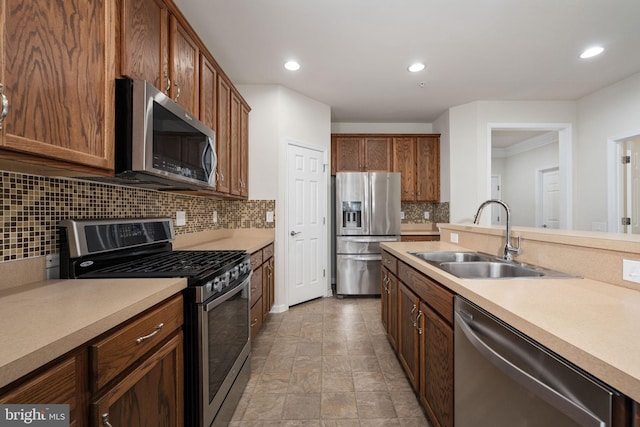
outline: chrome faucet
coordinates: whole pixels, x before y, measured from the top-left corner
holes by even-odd
[[[517,237],[517,246],[513,246],[511,243],[511,234],[510,221],[511,212],[509,207],[504,201],[497,199],[491,199],[484,202],[480,205],[474,218],[474,224],[478,224],[481,213],[484,207],[490,204],[497,204],[501,206],[505,209],[506,215],[506,233],[505,244],[503,250],[503,258],[507,261],[512,261],[512,254],[519,254],[520,250],[520,236]]]

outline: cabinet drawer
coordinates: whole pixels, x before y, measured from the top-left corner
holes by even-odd
[[[273,256],[274,252],[274,244],[272,243],[267,246],[262,250],[263,256],[263,260],[267,260],[269,258]]]
[[[398,277],[403,282],[411,289],[425,302],[429,305],[451,325],[453,322],[453,300],[454,294],[439,284],[420,273],[402,262],[398,262]]]
[[[397,275],[397,259],[394,257],[389,253],[385,251],[382,251],[382,259],[381,261],[383,266],[385,267],[394,274]]]
[[[263,263],[263,254],[261,250],[251,254],[250,261],[250,265],[253,270],[254,270]]]
[[[119,327],[116,331],[109,334],[105,338],[90,346],[91,371],[92,379],[91,384],[93,392],[101,388],[154,347],[163,341],[183,324],[183,300],[181,294],[146,313],[140,317]]]
[[[250,284],[250,295],[251,299],[250,304],[252,307],[256,302],[263,294],[263,266],[260,266],[256,269],[254,269]]]
[[[250,314],[251,338],[253,339],[258,332],[261,328],[263,321],[263,304],[261,297],[251,309]]]

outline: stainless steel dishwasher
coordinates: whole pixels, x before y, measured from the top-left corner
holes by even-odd
[[[455,369],[454,408],[455,427],[483,426],[500,427],[560,427],[581,426],[616,427],[625,424],[624,396],[617,392],[477,306],[458,296],[455,300],[455,348],[454,363]]]

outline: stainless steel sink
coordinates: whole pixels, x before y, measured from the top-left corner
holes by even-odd
[[[474,252],[459,252],[454,251],[450,252],[416,252],[411,254],[430,263],[459,262],[467,262],[488,261],[495,258],[489,255],[481,254]]]
[[[542,277],[545,275],[543,272],[523,267],[519,265],[503,262],[494,262],[480,261],[478,262],[446,262],[438,264],[440,268],[460,278],[477,279],[502,278],[529,277]]]
[[[577,276],[528,264],[505,260],[501,258],[487,254],[470,251],[444,251],[440,252],[411,252],[412,255],[459,278],[470,279],[491,279],[514,278],[576,278]]]

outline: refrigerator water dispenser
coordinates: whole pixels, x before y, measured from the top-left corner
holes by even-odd
[[[357,229],[362,227],[362,202],[358,201],[350,201],[352,202],[342,201],[342,227],[349,229]]]

